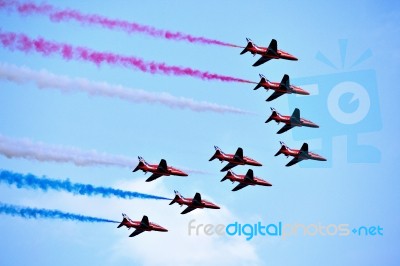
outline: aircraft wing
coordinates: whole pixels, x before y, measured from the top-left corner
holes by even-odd
[[[254,180],[254,174],[252,169],[249,169],[244,178],[245,180],[253,182]]]
[[[302,145],[300,150],[306,153],[308,153],[308,143],[303,143],[303,145]]]
[[[271,58],[263,56],[261,56],[261,58],[254,63],[253,66],[258,66],[265,63],[266,62],[270,60],[271,60]]]
[[[292,126],[287,124],[283,126],[277,133],[278,134],[284,133],[285,132],[291,129],[292,128],[294,127]]]
[[[243,149],[239,147],[236,152],[234,156],[234,159],[237,161],[243,162]]]
[[[233,163],[228,163],[226,166],[221,169],[221,172],[227,171],[228,170],[238,165]]]
[[[197,192],[194,197],[193,200],[193,204],[196,205],[200,206],[202,201],[201,196],[201,194]]]
[[[195,209],[197,208],[190,206],[188,207],[183,211],[182,210],[181,214],[185,214],[190,212],[194,210]]]
[[[273,54],[276,55],[277,53],[277,41],[274,39],[272,39],[268,47],[268,52]]]
[[[138,235],[144,232],[145,231],[141,229],[137,229],[128,237],[133,237]]]
[[[294,112],[293,112],[291,117],[297,120],[298,121],[300,121],[300,110],[297,108],[295,108]]]
[[[275,91],[266,101],[271,101],[283,95],[285,93]]]
[[[156,173],[152,174],[147,180],[146,178],[146,182],[149,182],[154,180],[162,176],[161,174],[154,174]]]
[[[168,167],[167,163],[165,159],[161,159],[161,160],[158,166],[157,170],[161,172],[166,172],[168,171]]]
[[[280,84],[280,88],[281,87],[287,90],[290,90],[290,79],[288,75],[286,74],[285,74],[282,79]]]
[[[287,167],[291,166],[303,160],[304,159],[294,158],[287,164],[286,165]]]
[[[241,189],[249,185],[242,183],[241,183],[239,184],[234,188],[233,187],[232,191],[236,191]]]

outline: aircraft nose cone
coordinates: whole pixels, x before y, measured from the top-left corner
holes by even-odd
[[[317,160],[322,161],[327,161],[327,159],[319,155],[317,155],[316,158]]]
[[[214,209],[219,209],[221,208],[217,205],[214,204],[212,205]]]

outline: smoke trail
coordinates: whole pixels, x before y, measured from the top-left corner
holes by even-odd
[[[138,164],[138,160],[133,158],[117,155],[112,155],[98,152],[94,150],[89,151],[80,149],[73,147],[67,147],[63,146],[46,144],[39,142],[34,142],[28,139],[16,139],[7,137],[0,134],[0,154],[2,154],[8,158],[22,158],[30,160],[35,160],[45,162],[72,163],[78,166],[112,166],[132,168],[134,166]],[[207,174],[206,172],[199,170],[192,169],[188,170],[185,169],[185,172],[196,174]]]
[[[100,15],[92,14],[83,14],[77,10],[69,9],[58,9],[51,5],[43,3],[42,4],[38,4],[31,2],[20,3],[16,1],[0,1],[0,8],[6,8],[10,11],[12,10],[24,15],[31,15],[33,14],[47,16],[54,22],[71,21],[76,21],[84,25],[95,25],[112,30],[114,29],[121,30],[129,34],[132,33],[142,33],[157,38],[161,38],[178,41],[185,41],[191,43],[236,47],[241,47],[239,46],[208,38],[192,36],[192,35],[179,32],[172,32],[167,30],[159,29],[153,27],[132,22],[108,18]]]
[[[37,219],[41,218],[46,219],[57,219],[73,221],[87,222],[91,223],[98,222],[119,223],[119,222],[107,219],[76,214],[71,213],[63,212],[59,210],[54,210],[33,208],[20,206],[7,204],[0,202],[0,214],[4,214],[12,216],[18,216],[23,218],[32,219]]]
[[[78,166],[96,166],[100,165],[107,166],[132,167],[136,165],[139,162],[135,159],[127,157],[115,155],[111,155],[104,153],[100,153],[94,150],[89,151],[81,150],[77,148],[45,144],[40,142],[33,142],[27,139],[15,139],[4,136],[0,134],[0,153],[9,158],[21,158],[42,161],[49,161],[63,163],[72,163]]]
[[[29,82],[34,82],[38,88],[45,89],[58,89],[62,91],[82,91],[91,95],[95,95],[120,98],[120,99],[136,103],[146,102],[147,103],[158,103],[173,108],[189,109],[198,112],[210,111],[220,113],[252,114],[251,113],[237,108],[206,102],[205,101],[199,102],[187,98],[177,97],[167,93],[153,93],[137,89],[128,88],[118,85],[113,85],[103,82],[95,82],[82,78],[72,78],[65,76],[59,76],[45,70],[35,71],[26,67],[20,67],[3,63],[0,63],[0,79],[4,79],[21,84]]]
[[[227,82],[240,82],[249,83],[250,81],[238,78],[211,73],[189,68],[190,67],[171,66],[164,63],[156,62],[149,62],[137,57],[120,55],[109,52],[104,52],[94,51],[88,48],[82,47],[76,47],[69,44],[50,41],[41,38],[33,39],[23,34],[19,34],[11,32],[0,32],[0,40],[3,47],[13,50],[19,50],[27,53],[32,52],[36,52],[46,56],[57,54],[67,61],[72,59],[90,62],[98,66],[104,63],[105,64],[120,66],[153,74],[159,74],[179,76],[188,76],[205,80],[217,80]]]
[[[136,192],[126,191],[105,187],[95,187],[89,184],[71,183],[68,179],[63,181],[59,180],[51,179],[44,177],[40,178],[32,174],[27,174],[25,175],[5,170],[0,170],[0,183],[4,183],[10,185],[14,185],[18,188],[22,188],[31,189],[46,191],[50,189],[52,190],[61,191],[67,192],[76,195],[95,196],[96,195],[104,197],[111,197],[111,196],[124,199],[131,199],[135,198],[146,199],[169,200],[172,199],[163,197]]]

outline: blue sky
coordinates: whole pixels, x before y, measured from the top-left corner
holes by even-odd
[[[57,56],[48,57],[0,48],[1,62],[54,73],[159,93],[167,92],[173,95],[235,107],[251,112],[256,115],[223,114],[173,109],[158,104],[132,103],[114,98],[89,96],[84,93],[63,93],[58,90],[41,90],[31,83],[21,85],[0,79],[0,134],[9,137],[102,152],[134,158],[139,155],[155,164],[163,157],[172,165],[203,171],[207,174],[191,174],[188,178],[166,177],[147,184],[142,173],[132,173],[129,168],[107,167],[79,167],[69,163],[43,162],[0,156],[1,167],[12,171],[46,176],[102,186],[108,186],[171,197],[175,188],[185,196],[193,196],[195,192],[223,207],[220,211],[201,210],[182,216],[177,206],[169,206],[165,201],[108,199],[20,189],[0,185],[0,202],[62,210],[118,220],[123,212],[138,220],[146,213],[152,221],[171,229],[167,234],[148,233],[130,240],[128,231],[115,228],[114,224],[89,224],[51,220],[29,220],[1,215],[0,265],[20,265],[24,263],[43,265],[120,265],[126,263],[137,265],[201,264],[266,265],[395,265],[399,263],[398,243],[399,205],[397,167],[399,143],[395,138],[399,128],[398,112],[399,34],[400,10],[398,4],[375,1],[282,1],[278,2],[256,1],[250,4],[239,1],[218,1],[184,2],[180,1],[94,2],[69,1],[53,3],[58,7],[74,8],[84,13],[92,13],[243,45],[247,36],[259,45],[267,45],[273,37],[278,40],[278,47],[298,57],[298,62],[275,60],[256,68],[250,66],[258,59],[249,54],[239,55],[241,49],[172,41],[70,22],[52,23],[44,16],[22,16],[1,10],[1,30],[24,33],[32,37],[42,36],[47,39],[181,66],[257,81],[260,72],[273,81],[279,81],[286,72],[295,84],[318,88],[319,92],[309,96],[283,96],[270,103],[264,102],[270,93],[263,90],[253,91],[253,84],[206,81],[192,78],[148,74],[121,67],[103,65],[99,67],[77,60],[65,61]],[[301,236],[288,238],[257,237],[248,242],[242,237],[188,236],[188,223],[192,218],[198,223],[258,223],[349,224],[353,227],[379,225],[384,228],[384,236],[312,237]],[[249,187],[237,192],[231,192],[232,184],[220,182],[222,164],[207,161],[214,152],[213,145],[217,145],[226,152],[234,152],[239,145],[247,155],[263,163],[263,167],[253,167],[255,174],[271,182],[273,187]],[[338,122],[328,110],[330,92],[343,82],[357,82],[369,95],[370,111],[360,123],[346,125]],[[281,135],[275,134],[282,125],[264,123],[272,106],[283,114],[291,113],[295,105],[302,110],[302,115],[320,125],[319,129],[298,128]],[[307,161],[289,168],[284,167],[289,159],[273,156],[279,148],[280,139],[295,149],[307,140],[311,149],[330,159],[328,163]],[[345,112],[354,112],[364,99],[347,94],[337,105]],[[339,41],[347,40],[347,52],[342,65]],[[333,68],[316,59],[319,51],[338,68]],[[350,67],[368,49],[372,55],[356,66]],[[234,171],[241,174],[247,172],[248,167],[236,167]]]

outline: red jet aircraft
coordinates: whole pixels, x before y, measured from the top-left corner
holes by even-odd
[[[246,37],[247,43],[248,41],[247,45],[241,53],[240,52],[241,55],[247,52],[249,52],[253,54],[254,57],[257,54],[261,55],[261,58],[252,65],[254,66],[258,66],[272,59],[284,59],[289,60],[296,61],[299,59],[294,56],[284,51],[280,50],[277,49],[277,41],[274,39],[272,39],[268,47],[260,47],[254,44],[254,43],[251,39],[247,38]]]
[[[245,165],[262,166],[262,164],[256,161],[255,160],[245,156],[243,156],[243,149],[239,147],[236,152],[235,154],[225,154],[219,147],[215,146],[214,147],[216,151],[214,155],[208,160],[211,161],[215,159],[219,159],[222,164],[222,161],[227,161],[228,163],[226,166],[221,169],[221,172],[226,171],[238,165]]]
[[[271,108],[272,112],[271,116],[267,119],[265,123],[267,123],[271,121],[271,120],[275,120],[278,124],[282,122],[286,124],[276,133],[280,134],[296,126],[300,127],[304,126],[306,127],[319,128],[319,126],[314,123],[310,121],[300,117],[300,109],[296,108],[291,116],[283,116],[278,113],[274,108]]]
[[[286,73],[283,77],[280,83],[278,82],[272,82],[265,78],[265,76],[261,74],[259,74],[259,75],[261,79],[257,86],[253,89],[256,90],[261,87],[264,87],[267,91],[270,89],[274,90],[274,93],[265,101],[271,101],[283,95],[284,94],[290,94],[295,93],[293,94],[309,95],[310,93],[299,87],[298,86],[290,85],[290,79],[288,75]]]
[[[286,146],[284,142],[280,142],[281,146],[280,150],[274,155],[277,156],[283,154],[287,156],[287,157],[291,156],[295,157],[285,166],[291,166],[303,160],[311,159],[312,160],[325,161],[327,160],[323,157],[315,153],[311,152],[308,151],[308,145],[307,143],[303,143],[300,150],[291,149]]]
[[[133,237],[145,231],[154,231],[167,232],[168,230],[161,226],[154,223],[151,223],[146,215],[144,215],[141,221],[134,221],[130,219],[127,215],[123,213],[122,216],[123,216],[123,220],[122,221],[117,228],[119,228],[123,226],[125,226],[129,229],[131,228],[135,228],[136,230],[128,237]]]
[[[137,172],[135,171],[141,170],[145,173],[149,172],[154,173],[145,181],[148,182],[152,181],[162,176],[168,176],[172,175],[179,176],[187,176],[189,175],[180,170],[170,166],[168,166],[166,160],[162,159],[161,160],[159,164],[157,165],[148,164],[143,158],[139,156],[139,158],[138,156],[139,162],[138,166],[131,172]]]
[[[233,171],[229,170],[225,177],[221,179],[221,182],[226,181],[224,180],[229,179],[233,183],[236,181],[240,183],[236,186],[236,187],[232,189],[232,191],[236,191],[241,189],[249,185],[254,186],[254,185],[269,186],[273,186],[270,183],[260,178],[256,177],[254,177],[253,169],[249,169],[246,175],[236,175]]]
[[[194,209],[201,208],[199,209],[207,208],[216,209],[220,209],[220,207],[208,201],[204,200],[201,199],[201,195],[200,193],[196,193],[194,197],[194,198],[183,198],[179,192],[174,190],[175,194],[175,198],[171,201],[169,205],[171,205],[175,203],[175,202],[179,204],[180,206],[185,205],[189,206],[185,209],[185,210],[181,212],[181,214],[185,214],[194,210]]]

